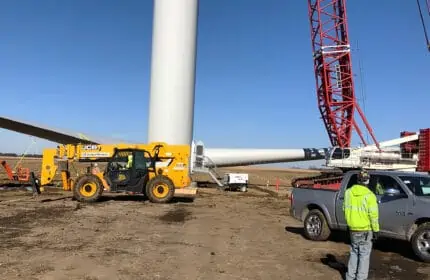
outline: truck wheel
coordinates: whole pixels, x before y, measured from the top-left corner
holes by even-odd
[[[75,199],[81,202],[94,202],[98,200],[101,196],[103,192],[104,187],[100,179],[96,176],[92,174],[86,174],[77,178],[76,182],[73,188],[73,194]]]
[[[411,239],[411,244],[414,252],[423,262],[430,263],[430,223],[424,223],[419,226],[413,235]]]
[[[331,231],[329,227],[326,219],[324,215],[321,211],[317,209],[312,209],[307,215],[304,221],[304,232],[306,237],[311,240],[318,241],[324,241],[328,239],[331,233]]]
[[[174,195],[174,192],[175,188],[173,183],[170,179],[165,176],[161,175],[157,175],[157,176],[153,178],[147,183],[146,188],[146,195],[151,202],[156,203],[166,203],[171,201]]]

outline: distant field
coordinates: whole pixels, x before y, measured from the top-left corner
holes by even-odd
[[[289,187],[293,178],[296,177],[303,177],[316,175],[320,172],[313,170],[272,167],[250,166],[247,167],[239,167],[221,168],[217,170],[220,175],[226,172],[233,172],[248,173],[250,178],[250,185],[266,185],[275,186],[278,179],[281,187]],[[29,158],[25,157],[20,163],[21,167],[29,168],[39,177],[41,166],[41,158]],[[84,172],[89,164],[87,163],[76,163],[69,168],[73,177]],[[13,169],[19,161],[19,158],[13,157],[0,157],[0,161],[5,160]],[[212,182],[209,176],[202,174],[193,175],[193,179],[198,182]],[[0,181],[4,182],[7,178],[4,169],[0,167]],[[60,181],[60,176],[58,173],[53,181]],[[104,164],[99,164],[100,168],[104,168]]]

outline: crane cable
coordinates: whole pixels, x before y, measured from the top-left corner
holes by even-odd
[[[422,24],[424,32],[424,34],[428,50],[430,53],[430,41],[428,36],[426,27],[425,22],[423,17],[423,13],[421,9],[420,0],[417,0],[417,3],[419,11]],[[426,2],[429,15],[430,15],[430,0],[427,0]]]
[[[30,135],[31,142],[27,147],[24,152],[21,156],[19,160],[17,162],[14,167],[14,170],[16,170],[24,158],[27,154],[28,151],[31,147],[32,146],[36,143],[36,140],[32,137]]]

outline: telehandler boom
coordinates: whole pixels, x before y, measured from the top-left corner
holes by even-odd
[[[63,189],[67,191],[73,191],[73,197],[82,202],[93,202],[98,200],[104,191],[113,192],[126,192],[141,193],[147,196],[150,201],[156,203],[167,203],[174,197],[187,197],[194,198],[198,189],[191,187],[191,182],[189,166],[190,156],[190,147],[186,145],[170,145],[160,142],[147,144],[115,144],[111,145],[99,144],[70,144],[58,146],[54,149],[44,149],[43,154],[41,176],[41,187],[50,184],[58,170],[61,174]],[[107,166],[104,171],[98,171],[90,170],[74,179],[70,177],[69,165],[75,162],[106,162]]]

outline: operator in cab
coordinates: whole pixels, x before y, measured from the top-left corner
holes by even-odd
[[[129,169],[132,167],[133,163],[133,155],[131,154],[129,155],[128,156],[128,162],[127,160],[126,168]]]
[[[346,280],[363,280],[368,279],[369,263],[373,242],[377,239],[379,231],[379,212],[376,195],[369,189],[370,175],[364,169],[358,174],[357,183],[345,191],[343,209],[347,225],[349,229],[351,242],[350,255],[348,265],[348,270],[346,274]]]

